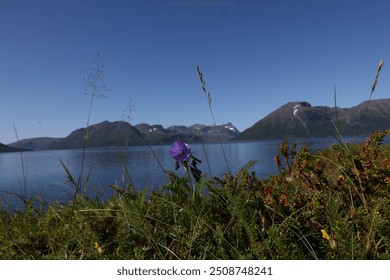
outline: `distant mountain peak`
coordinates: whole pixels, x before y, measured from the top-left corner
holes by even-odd
[[[226,123],[228,124],[223,125],[225,128],[235,133],[239,133],[238,129],[230,122]]]
[[[367,108],[368,100],[356,106],[349,108],[337,108],[337,116],[335,108],[324,106],[312,106],[307,102],[288,102],[269,114],[241,133],[236,139],[237,140],[281,139],[286,138],[315,137],[319,137],[337,135],[334,124],[340,124],[339,130],[344,136],[349,135],[366,135],[378,130],[390,129],[390,99],[381,99],[379,100],[371,100]]]

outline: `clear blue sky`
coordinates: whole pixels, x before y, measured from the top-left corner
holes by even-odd
[[[217,123],[232,122],[241,132],[288,101],[306,101],[314,105],[333,106],[333,85],[337,86],[338,106],[351,108],[368,98],[379,60],[384,59],[384,64],[373,99],[390,98],[390,73],[387,69],[390,64],[390,2],[386,0],[308,0],[304,1],[282,0],[149,0],[1,0],[0,5],[0,143],[16,142],[13,123],[21,139],[41,136],[64,137],[75,129],[86,126],[90,97],[84,94],[84,78],[98,52],[103,56],[106,73],[105,79],[109,89],[108,98],[94,101],[90,124],[107,120],[112,121],[121,120],[129,95],[133,98],[135,105],[131,123],[161,124],[165,127],[176,124],[190,125],[196,123],[211,124],[212,120],[197,76],[196,65],[200,65],[208,89],[212,96],[212,104]]]

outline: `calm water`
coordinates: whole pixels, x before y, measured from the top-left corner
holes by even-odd
[[[16,198],[8,193],[16,193],[25,195],[42,197],[47,201],[57,200],[64,201],[70,200],[72,196],[73,186],[67,182],[67,174],[61,165],[60,160],[67,166],[76,181],[80,173],[81,166],[82,150],[75,150],[37,151],[18,153],[0,153],[0,195],[4,206]],[[127,151],[123,148],[102,148],[86,150],[85,158],[84,179],[90,170],[91,177],[87,191],[88,195],[103,198],[108,197],[113,193],[109,186],[116,183],[120,186],[126,186],[129,182],[127,176],[123,176],[123,168],[119,154],[124,160],[132,181],[136,188],[142,188],[146,186],[151,190],[159,187],[167,180],[159,163],[160,162],[164,169],[173,171],[182,174],[183,170],[174,171],[174,161],[169,154],[170,145],[152,146],[156,158],[147,146],[135,147],[128,147]],[[241,167],[251,160],[256,160],[257,162],[253,169],[259,177],[265,177],[277,171],[273,158],[277,153],[281,140],[265,141],[234,143],[225,143],[224,147],[230,169],[234,174]],[[212,176],[222,176],[227,169],[222,154],[220,144],[206,144],[205,149],[210,164]],[[191,149],[194,155],[203,162],[197,167],[202,170],[202,174],[210,174],[206,161],[205,153],[201,144],[192,144]],[[301,144],[310,141],[312,149],[324,147],[336,142],[334,138],[321,138],[317,139],[293,140]],[[24,179],[23,169],[25,173]]]

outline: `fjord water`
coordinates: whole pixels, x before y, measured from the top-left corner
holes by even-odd
[[[66,165],[76,181],[81,171],[81,162],[83,150],[79,149],[73,150],[61,150],[33,151],[18,153],[0,153],[0,195],[3,205],[13,201],[15,193],[29,197],[39,197],[48,202],[55,200],[65,202],[70,200],[75,189],[68,181],[67,174],[62,166],[60,160]],[[168,179],[163,170],[175,172],[180,175],[185,173],[182,168],[177,171],[174,170],[175,161],[169,154],[170,145],[152,146],[154,155],[148,146],[96,148],[85,150],[85,159],[83,181],[87,180],[87,173],[90,172],[90,180],[86,191],[89,196],[103,199],[111,196],[113,192],[111,185],[116,184],[121,187],[126,187],[129,183],[129,177],[125,174],[121,158],[122,158],[135,188],[140,189],[146,187],[151,190],[160,188]],[[231,142],[223,144],[230,170],[234,174],[249,161],[253,160],[258,162],[251,168],[261,179],[278,172],[274,161],[274,157],[278,152],[278,148],[282,141],[277,139],[272,141],[240,142]],[[204,144],[191,144],[191,152],[203,162],[197,167],[205,174],[221,177],[227,170],[220,143]],[[301,144],[310,143],[312,150],[326,147],[337,142],[335,138],[311,138],[309,139],[296,139],[289,142]],[[360,141],[357,137],[348,141]],[[207,163],[206,155],[210,166],[210,170]]]

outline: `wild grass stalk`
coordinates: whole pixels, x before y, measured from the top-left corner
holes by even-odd
[[[125,152],[123,156],[120,153],[117,147],[115,147],[117,152],[118,157],[120,160],[122,167],[123,171],[122,180],[122,185],[124,185],[124,176],[126,175],[130,183],[129,186],[132,188],[134,188],[134,185],[131,177],[130,174],[129,170],[128,170],[126,162],[127,152],[128,145],[126,145],[125,148]]]
[[[206,162],[208,167],[209,173],[210,176],[213,177],[210,163],[208,157],[205,146],[204,140],[201,136],[200,133],[196,136],[198,136],[201,142],[202,150],[203,148],[203,153],[205,157]]]
[[[367,105],[364,112],[362,113],[361,118],[362,119],[365,115],[369,106],[372,96],[372,95],[374,92],[375,91],[378,80],[379,75],[382,68],[384,64],[384,61],[382,60],[380,60],[373,83],[372,82],[371,90],[367,104]]]
[[[86,132],[84,137],[82,153],[80,171],[77,180],[74,179],[69,170],[61,160],[60,162],[68,176],[69,182],[75,187],[72,204],[74,209],[76,202],[76,200],[80,192],[81,186],[84,185],[84,193],[88,186],[91,173],[89,170],[87,177],[85,181],[83,179],[84,174],[85,162],[86,150],[88,146],[89,135],[90,121],[94,100],[102,98],[106,98],[108,90],[105,80],[105,70],[104,66],[103,59],[100,53],[97,53],[96,57],[93,62],[84,79],[85,89],[85,94],[90,95],[90,100],[87,119],[86,126]]]
[[[22,195],[25,199],[27,196],[27,166],[25,166],[25,161],[23,157],[23,153],[20,144],[20,142],[17,130],[15,125],[13,123],[13,126],[15,134],[17,140],[17,144],[20,151],[19,152],[22,169],[22,175],[23,181],[21,185],[22,185]]]
[[[103,59],[100,53],[98,53],[90,69],[87,73],[86,77],[84,78],[84,82],[86,86],[85,94],[90,95],[90,101],[86,126],[86,134],[85,134],[80,173],[77,184],[79,188],[82,183],[82,179],[84,166],[85,162],[85,155],[86,149],[88,145],[89,136],[90,120],[92,111],[93,103],[96,99],[103,98],[107,98],[107,93],[108,89],[106,85],[105,78],[105,70],[104,66]]]
[[[1,195],[1,200],[4,201],[7,209],[7,213],[15,213],[19,211],[22,211],[31,205],[35,203],[39,206],[43,206],[44,203],[32,197],[28,197],[27,193],[28,181],[28,166],[24,156],[24,151],[20,144],[20,139],[15,125],[13,123],[13,127],[15,134],[17,142],[17,146],[19,150],[20,161],[22,170],[22,180],[18,177],[19,188],[19,192],[15,191],[0,191],[8,196],[6,200]],[[0,212],[4,209],[2,204],[0,200]],[[21,201],[22,205],[19,204]]]
[[[199,66],[197,64],[197,70],[200,82],[201,82],[202,89],[204,93],[207,100],[208,105],[212,118],[215,129],[216,128],[219,141],[224,159],[226,166],[228,172],[230,173],[230,170],[228,162],[224,148],[222,141],[221,135],[219,129],[217,128],[217,124],[214,115],[213,110],[211,105],[212,101],[211,95],[209,91],[207,91],[206,84],[203,78],[203,75],[201,71]]]
[[[343,138],[339,123],[339,118],[337,109],[336,94],[336,89],[334,86],[334,99],[335,105],[336,119],[337,125],[335,126],[338,137],[335,139],[340,139],[339,142],[343,146],[347,153],[348,157],[351,162],[354,169],[358,173],[355,181],[349,174],[345,174],[345,170],[339,170],[343,172],[348,179],[355,190],[354,191],[359,194],[359,196],[365,207],[368,212],[369,208],[368,203],[364,194],[364,188],[362,180],[361,181],[360,167],[358,166],[360,163],[352,153],[349,149],[349,147]],[[360,120],[363,118],[367,111],[372,95],[375,91],[378,80],[379,75],[382,68],[384,64],[383,60],[380,60],[375,76],[374,80],[371,87],[371,90],[367,104],[364,111],[361,115]],[[354,207],[352,199],[351,201],[352,208]]]
[[[124,120],[129,124],[131,125],[132,119],[132,114],[135,109],[134,99],[130,96],[128,97],[128,101],[126,104],[126,108],[123,109],[122,114],[122,120]],[[137,135],[141,138],[144,143],[149,149],[153,156],[156,160],[166,179],[167,179],[167,175],[166,174],[165,169],[162,164],[155,152],[151,144],[141,131],[137,130],[136,131]],[[126,173],[130,180],[131,181],[127,167],[124,166],[125,170]],[[125,154],[127,153],[128,143],[126,145]],[[122,161],[123,165],[124,161]]]
[[[149,141],[146,138],[140,131],[138,134],[142,139],[149,149],[153,155],[153,156],[156,160],[166,179],[168,178],[166,174],[165,169],[158,157]]]

